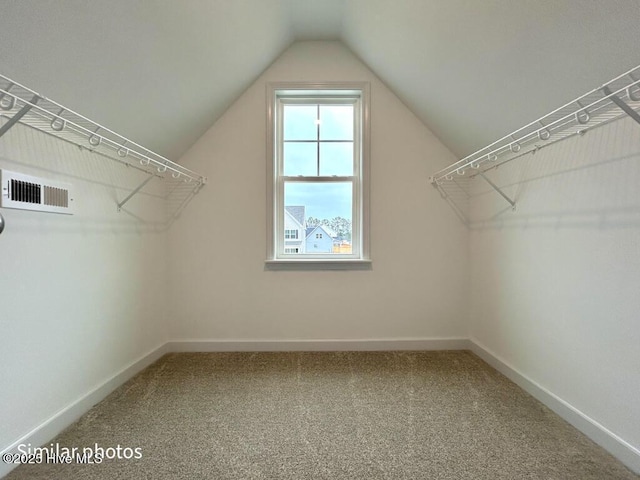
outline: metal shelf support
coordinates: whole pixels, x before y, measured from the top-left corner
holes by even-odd
[[[640,124],[640,64],[632,69],[547,114],[433,174],[430,179],[432,183],[445,186],[452,181],[456,174],[463,175],[469,168],[484,172],[496,165],[522,156],[522,152],[542,148],[546,146],[606,124],[628,115]]]
[[[181,198],[171,200],[182,202],[184,198],[191,198],[207,181],[206,177],[170,160],[60,104],[0,74],[0,137],[18,123],[58,139],[72,144],[100,156],[130,167],[134,170],[145,172],[149,177],[137,187],[121,202],[117,202],[118,211],[155,176],[169,184],[179,184],[181,188],[174,189],[176,195]]]
[[[507,201],[511,206],[514,211],[516,208],[516,203],[488,178],[487,178],[483,172],[479,172],[478,175],[482,177],[489,185]]]
[[[506,201],[515,211],[517,203],[485,175],[490,171],[510,162],[534,155],[539,151],[567,139],[581,136],[591,130],[629,116],[640,125],[640,64],[630,70],[597,87],[534,121],[508,134],[488,145],[434,173],[428,180],[448,199],[460,198],[459,192],[465,193],[470,199],[467,189],[470,181],[474,181],[476,177],[480,177]],[[460,185],[459,179],[465,179],[465,185]]]
[[[609,87],[606,84],[603,88],[603,91],[606,96],[610,96],[611,100],[622,110],[633,119],[640,124],[640,115],[633,109],[628,105],[619,97],[611,91]],[[632,96],[629,94],[630,98]]]
[[[146,178],[146,179],[127,196],[122,202],[118,203],[118,211],[121,211],[122,207],[134,196],[148,183],[153,179],[155,175],[151,174]]]
[[[4,134],[24,117],[38,101],[41,98],[37,95],[34,95],[29,103],[25,103],[23,107],[6,122],[0,129],[0,137],[4,135]]]

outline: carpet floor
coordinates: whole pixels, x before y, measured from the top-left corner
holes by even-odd
[[[595,480],[640,478],[582,434],[469,351],[448,352],[178,353],[167,355],[119,388],[51,442],[62,447],[118,448],[129,457],[137,447],[142,458],[104,460],[99,464],[54,464],[22,465],[10,473],[6,479],[415,479],[526,479]]]

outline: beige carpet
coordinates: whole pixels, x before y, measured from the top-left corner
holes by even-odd
[[[92,446],[142,448],[142,460],[105,460],[100,465],[23,465],[9,474],[7,479],[421,479],[549,479],[568,480],[639,479],[619,462],[473,354],[463,352],[302,353],[204,353],[167,355],[109,396],[53,441],[64,447]]]

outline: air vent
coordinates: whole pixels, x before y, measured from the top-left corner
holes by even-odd
[[[1,190],[0,207],[56,213],[72,214],[72,198],[69,184],[30,176],[18,173],[2,170],[0,176]]]

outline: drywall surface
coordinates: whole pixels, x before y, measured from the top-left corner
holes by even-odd
[[[441,338],[466,337],[468,266],[468,232],[427,181],[430,173],[454,161],[453,156],[411,112],[340,42],[302,42],[294,44],[245,92],[180,161],[208,176],[209,182],[170,228],[170,282],[172,289],[172,337],[176,339],[236,339],[240,340]],[[371,245],[372,271],[265,271],[267,211],[266,206],[266,83],[282,81],[368,81],[371,86]]]
[[[165,205],[157,196],[163,192],[153,182],[118,213],[115,204],[146,177],[142,173],[18,124],[0,139],[0,168],[69,183],[74,190],[75,216],[0,208],[7,226],[0,238],[0,452],[153,349],[166,342],[164,278],[166,274],[166,246]]]
[[[640,125],[625,119],[541,150],[535,155],[511,162],[488,174],[500,186],[517,201],[517,212],[512,212],[504,200],[484,186],[472,200],[471,257],[472,282],[470,337],[539,385],[562,399],[638,450],[640,443],[640,272]]]

